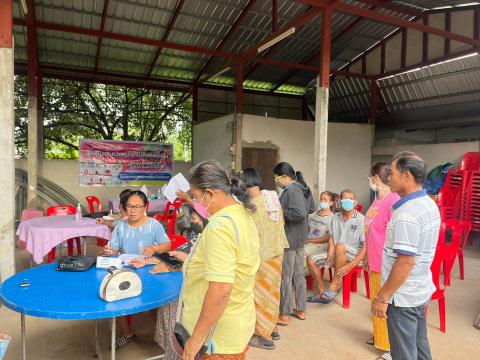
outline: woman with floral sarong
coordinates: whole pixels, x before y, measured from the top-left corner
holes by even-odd
[[[254,291],[256,314],[256,320],[255,333],[250,342],[250,346],[266,349],[275,349],[274,340],[278,340],[280,336],[276,330],[276,326],[279,314],[281,276],[282,278],[282,265],[284,249],[289,247],[285,232],[281,205],[276,191],[261,190],[261,176],[256,170],[249,168],[240,172],[239,177],[244,183],[252,202],[258,210],[251,214],[257,228],[260,242],[260,266],[256,276]]]

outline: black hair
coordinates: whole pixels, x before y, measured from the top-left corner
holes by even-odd
[[[120,201],[120,205],[123,210],[126,211],[126,206],[128,198],[129,193],[130,195],[131,190],[129,189],[124,189],[119,195]]]
[[[240,180],[244,183],[247,189],[250,188],[258,186],[260,189],[261,187],[262,179],[260,173],[256,170],[253,168],[246,168],[239,172],[238,176]]]
[[[334,192],[328,191],[323,191],[322,193],[321,191],[320,197],[325,194],[326,195],[329,197],[331,202],[332,202],[332,206],[330,208],[331,211],[334,212],[336,208],[336,202],[335,204],[336,196],[338,197],[338,195],[333,193]]]
[[[348,193],[353,195],[356,200],[356,196],[355,192],[349,189],[345,189],[341,192],[340,197],[340,199],[342,199],[344,194]]]
[[[190,215],[191,213],[190,217],[193,214],[197,214],[202,221],[204,229],[206,227],[208,223],[208,219],[205,218],[201,216],[198,212],[198,211],[194,210],[196,209],[192,207],[190,207]]]
[[[299,171],[296,172],[290,164],[286,162],[280,162],[274,167],[273,172],[276,176],[287,176],[296,182],[301,187],[304,194],[305,198],[309,198],[312,194],[310,189],[303,178],[303,174]]]
[[[380,179],[384,184],[388,184],[388,179],[391,173],[391,170],[389,165],[383,162],[380,162],[373,165],[370,170],[370,174],[373,176],[378,176]]]
[[[132,196],[136,196],[140,197],[142,201],[144,206],[146,206],[148,203],[148,199],[144,192],[139,190],[133,190],[135,191],[131,191],[124,197],[125,199],[125,207],[128,201]]]
[[[207,160],[209,161],[204,161],[198,164],[190,170],[190,184],[197,187],[202,190],[210,189],[215,190],[220,190],[226,194],[233,195],[243,204],[246,209],[254,211],[256,206],[250,202],[250,198],[247,193],[245,184],[241,180],[236,177],[230,178],[224,167],[217,160]]]
[[[413,152],[407,151],[402,151],[394,155],[392,159],[392,163],[396,161],[396,168],[400,173],[409,172],[413,177],[416,183],[421,185],[425,182],[427,175],[427,167],[425,161],[417,154]]]

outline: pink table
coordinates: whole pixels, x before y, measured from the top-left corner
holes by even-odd
[[[163,199],[157,199],[153,200],[149,200],[148,214],[149,213],[163,213],[166,207],[168,201]],[[108,201],[109,210],[111,210],[115,213],[119,213],[119,203],[120,201],[118,197]]]
[[[68,215],[64,216],[59,216],[39,217],[23,221],[19,225],[17,232],[20,240],[26,243],[26,250],[33,255],[33,260],[38,264],[43,263],[43,257],[48,254],[50,250],[68,239],[83,236],[89,236],[110,239],[111,233],[110,229],[106,225],[98,224],[94,219],[86,218],[82,218],[80,222],[76,222],[75,215]]]

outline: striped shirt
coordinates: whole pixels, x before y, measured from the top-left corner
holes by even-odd
[[[358,250],[358,252],[362,249],[365,243],[364,221],[365,219],[364,215],[356,211],[345,223],[342,216],[342,212],[335,213],[332,218],[328,231],[332,236],[335,244],[342,243]]]
[[[398,254],[406,255],[415,257],[415,264],[409,276],[393,295],[389,302],[394,301],[397,307],[415,307],[425,304],[431,297],[435,290],[430,267],[434,256],[438,238],[441,220],[438,208],[434,202],[426,194],[425,190],[420,190],[404,197],[393,205],[393,211],[391,219],[387,226],[387,230],[382,265],[382,285],[387,281]]]

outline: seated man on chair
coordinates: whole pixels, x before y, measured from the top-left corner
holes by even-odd
[[[335,274],[330,287],[321,294],[318,302],[326,304],[331,303],[339,293],[342,283],[342,277],[346,275],[353,269],[360,264],[364,257],[366,252],[364,232],[364,216],[356,210],[357,203],[355,193],[350,190],[344,190],[341,194],[341,199],[342,211],[333,215],[329,232],[333,239],[335,246]]]

